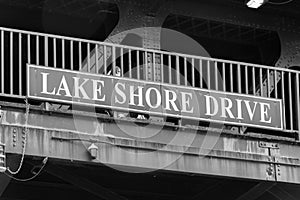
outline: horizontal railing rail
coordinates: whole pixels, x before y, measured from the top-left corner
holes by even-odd
[[[48,34],[5,28],[0,28],[0,67],[1,71],[0,78],[0,95],[24,98],[26,95],[26,64],[31,64],[64,69],[125,77],[142,80],[152,81],[220,91],[266,97],[271,98],[282,99],[283,105],[284,131],[298,132],[300,129],[300,102],[299,81],[300,71],[283,68],[219,59],[184,54],[122,45]]]

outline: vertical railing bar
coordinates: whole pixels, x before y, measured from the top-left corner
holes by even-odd
[[[300,98],[299,100],[300,96],[299,98],[300,93],[299,90],[300,90],[299,86],[300,88],[299,81],[299,73],[294,74],[296,75],[296,97],[297,113],[298,129],[298,139],[300,135],[299,136],[300,132]]]
[[[260,87],[260,91],[262,97],[263,95],[263,81],[262,68],[259,68],[259,73]]]
[[[219,89],[218,84],[218,69],[217,64],[218,64],[216,60],[215,63],[215,89],[218,90]]]
[[[233,92],[233,67],[231,62],[230,65],[230,91]]]
[[[203,60],[201,59],[199,59],[199,70],[200,84],[200,88],[203,88]]]
[[[146,50],[144,54],[146,55],[144,55],[145,65],[145,80],[148,80],[148,62],[147,53]]]
[[[191,65],[192,69],[191,67],[192,73],[192,86],[195,87],[195,58],[192,58],[192,64],[191,62],[192,67]]]
[[[288,93],[289,91],[289,100],[290,116],[290,124],[291,130],[294,130],[293,123],[293,109],[292,94],[292,89],[291,76],[291,72],[288,72],[288,87],[289,85],[288,89],[289,87]]]
[[[39,35],[37,35],[36,38],[36,64],[39,65]]]
[[[90,72],[91,67],[90,62],[90,43],[87,43],[87,72]]]
[[[184,85],[187,86],[187,59],[188,58],[184,57],[184,82],[185,80]]]
[[[65,41],[66,40],[62,39],[62,68],[65,69]]]
[[[241,90],[241,67],[239,63],[237,66],[237,71],[238,85],[238,93],[240,93],[240,95],[242,91]]]
[[[19,33],[19,94],[21,97],[22,93],[22,33]]]
[[[179,61],[179,57],[180,56],[176,55],[176,84],[179,85],[180,85],[180,76]]]
[[[140,80],[140,65],[139,54],[139,50],[135,51],[138,52],[136,54],[137,58],[136,56],[137,60],[137,79]]]
[[[10,32],[10,94],[13,94],[13,32]]]
[[[45,48],[44,46],[45,50],[45,66],[48,66],[48,36],[45,36],[44,44]]]
[[[164,83],[164,69],[163,58],[163,54],[161,54],[160,57],[161,61],[160,59],[161,65],[161,82]]]
[[[27,37],[27,51],[28,49],[27,58],[27,63],[31,64],[31,60],[30,47],[30,34],[28,34]]]
[[[131,53],[131,49],[128,49],[128,53],[129,59],[128,58],[129,64],[129,78],[132,78],[132,62],[131,58],[132,60]]]
[[[95,47],[95,73],[98,74],[99,72],[99,67],[98,56],[99,58],[98,51],[98,46],[100,45],[96,44]]]
[[[169,76],[169,83],[172,84],[172,76],[171,63],[171,55],[168,55],[168,62]]]
[[[104,74],[107,75],[107,48],[105,44],[103,47],[103,56],[104,70]],[[123,70],[122,73],[123,75]]]
[[[255,81],[256,83],[255,76],[255,68],[256,67],[252,66],[252,83],[253,91],[253,95],[256,95],[256,86]]]
[[[153,69],[153,81],[156,81],[156,69],[155,56],[155,52],[153,52],[152,55],[152,61],[153,65],[152,63]]]
[[[245,90],[246,94],[249,94],[249,90],[248,77],[248,67],[249,66],[245,65]]]
[[[70,43],[70,64],[71,66],[70,67],[72,71],[74,67],[73,64],[73,40],[71,40]]]
[[[270,97],[270,71],[271,70],[267,69],[267,97]]]
[[[4,32],[5,31],[1,30],[1,93],[4,93]]]
[[[82,45],[80,40],[79,42],[79,71],[83,70],[82,69]]]
[[[56,51],[56,38],[53,38],[53,54],[54,56],[53,57],[54,61],[53,59],[54,63],[54,68],[56,68],[56,62],[57,64],[56,56],[57,52]]]
[[[112,46],[112,68],[113,72],[112,70],[112,75],[115,76],[116,74],[115,75],[116,69],[116,50],[115,46]],[[130,73],[131,75],[131,72]]]
[[[120,52],[121,56],[120,54],[121,64],[121,75],[123,78],[124,74],[124,67],[123,54],[123,49],[124,48],[120,47]]]
[[[274,88],[275,98],[278,98],[278,94],[277,81],[277,70],[275,70],[274,73]]]
[[[225,62],[223,62],[222,65],[222,72],[223,86],[223,91],[226,92],[226,81],[225,66]]]
[[[210,69],[210,62],[211,61],[207,60],[207,85],[208,89],[211,89],[211,85],[210,74],[211,76]]]
[[[285,104],[285,93],[284,78],[284,71],[281,71],[281,77],[282,75],[281,80],[281,86],[282,98],[282,102],[283,106],[282,104],[283,110],[283,120],[284,128],[286,128],[286,119]]]

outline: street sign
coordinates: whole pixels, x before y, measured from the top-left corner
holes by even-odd
[[[28,97],[41,100],[84,105],[128,111],[140,112],[160,116],[169,116],[178,118],[182,118],[238,125],[242,125],[272,129],[283,130],[282,115],[282,101],[279,99],[267,98],[242,94],[230,93],[177,85],[118,77],[67,70],[40,66],[28,65],[27,79],[28,83]]]

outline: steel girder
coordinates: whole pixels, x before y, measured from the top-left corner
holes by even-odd
[[[157,123],[145,123],[127,119],[121,120],[113,120],[99,115],[77,112],[72,114],[62,111],[51,112],[38,110],[31,110],[28,120],[28,125],[25,125],[25,115],[24,110],[9,109],[3,108],[1,112],[1,141],[6,144],[6,153],[13,154],[21,154],[24,141],[24,127],[28,127],[26,147],[26,155],[59,159],[70,161],[77,161],[96,164],[104,164],[122,170],[144,170],[148,171],[163,170],[187,173],[250,179],[264,180],[295,183],[300,183],[300,166],[299,155],[300,147],[298,142],[272,137],[240,135],[224,130],[220,133],[218,129],[209,128],[181,127],[163,126]],[[87,149],[92,143],[98,147],[98,154],[96,159],[92,159]],[[185,142],[190,135],[193,135],[192,142],[187,146]],[[212,146],[205,145],[214,139],[214,135],[218,136]],[[155,137],[152,133],[158,133]]]

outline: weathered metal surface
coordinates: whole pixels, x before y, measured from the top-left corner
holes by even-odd
[[[179,172],[252,179],[289,182],[300,183],[299,175],[300,171],[299,155],[293,154],[290,156],[283,157],[278,154],[269,154],[270,148],[260,148],[260,142],[273,142],[253,137],[223,133],[218,136],[217,129],[213,129],[212,136],[203,130],[194,131],[190,128],[176,130],[152,124],[153,125],[142,126],[130,121],[119,121],[119,123],[115,123],[99,119],[93,122],[92,117],[77,117],[76,124],[85,123],[84,130],[78,130],[74,124],[74,118],[66,115],[53,115],[37,113],[31,113],[29,116],[28,125],[29,131],[26,148],[26,155],[38,156],[61,159],[105,164],[121,170],[138,169],[156,170],[158,169]],[[20,154],[22,151],[22,133],[24,126],[24,113],[21,111],[11,111],[5,110],[0,130],[6,144],[7,153]],[[285,155],[289,154],[287,149],[289,148],[293,151],[299,151],[299,143],[281,142],[276,141],[279,145],[279,147],[284,146]],[[98,157],[92,160],[87,149],[93,142],[98,148]],[[186,144],[190,135],[195,136],[188,147],[181,144]],[[212,146],[207,145],[208,140],[212,140],[214,134],[217,138]],[[98,124],[96,131],[86,127]],[[126,129],[130,129],[132,135],[126,135]],[[158,135],[152,136],[155,131],[159,131]]]

